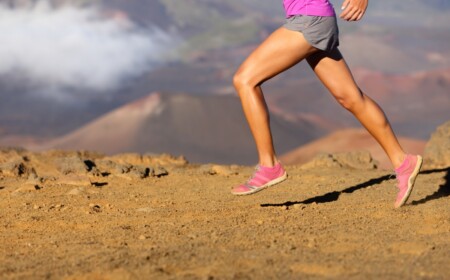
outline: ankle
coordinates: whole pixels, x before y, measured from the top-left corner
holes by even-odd
[[[272,158],[260,159],[259,164],[261,166],[265,167],[269,167],[271,168],[278,164],[280,162],[274,157],[270,157]]]
[[[402,154],[397,155],[399,156],[394,157],[392,161],[392,166],[393,164],[394,169],[398,169],[403,164],[407,158],[407,154],[406,153],[402,153]]]

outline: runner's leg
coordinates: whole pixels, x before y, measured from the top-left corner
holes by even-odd
[[[293,66],[317,50],[308,43],[300,32],[294,31],[281,27],[271,34],[243,63],[238,70],[234,77],[234,85],[240,97],[244,112],[248,122],[256,144],[258,152],[260,165],[270,167],[277,163],[270,127],[269,115],[266,103],[261,88],[263,82]]]
[[[344,59],[337,48],[332,53],[318,52],[310,56],[307,60],[311,67],[322,82],[342,106],[351,112],[378,142],[386,152],[395,169],[403,163],[406,156],[395,135],[388,120],[380,107],[370,98],[359,89]]]

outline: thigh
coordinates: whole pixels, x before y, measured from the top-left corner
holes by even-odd
[[[245,76],[248,81],[256,85],[261,83],[268,79],[293,66],[317,50],[308,43],[301,32],[289,30],[283,27],[281,27],[275,31],[255,50],[251,53],[238,70],[238,74]]]
[[[343,57],[337,48],[330,52],[318,52],[308,57],[307,61],[319,79],[335,98],[340,99],[346,97],[345,95],[361,95],[360,91]]]

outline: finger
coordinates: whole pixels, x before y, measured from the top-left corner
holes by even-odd
[[[356,14],[355,12],[354,21],[358,21],[361,20],[361,19],[365,13],[364,12],[363,10],[358,10]]]
[[[350,7],[348,7],[350,3],[350,0],[345,0],[342,5],[341,8],[342,11],[340,15],[340,18],[344,18],[348,12],[348,8]]]
[[[349,21],[356,21],[360,13],[358,10],[355,10],[353,14],[350,16]]]
[[[346,20],[351,21],[356,21],[361,19],[364,14],[364,10],[358,9],[354,9],[351,14],[350,12],[347,16]]]
[[[354,16],[357,11],[357,9],[355,8],[349,8],[351,9],[347,9],[345,14],[342,15],[344,20],[351,20]]]
[[[346,19],[352,11],[352,7],[347,6],[341,14],[340,17],[344,19]]]
[[[341,8],[341,10],[345,10],[346,7],[350,4],[350,0],[345,0],[342,5]]]
[[[357,18],[356,20],[358,21],[361,20],[365,13],[363,12],[361,12]]]

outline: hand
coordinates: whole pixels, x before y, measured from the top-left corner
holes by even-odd
[[[365,13],[366,10],[368,5],[368,0],[344,0],[343,4],[341,9],[343,10],[341,14],[340,13],[340,18],[341,18],[347,21],[357,21],[361,19]]]

